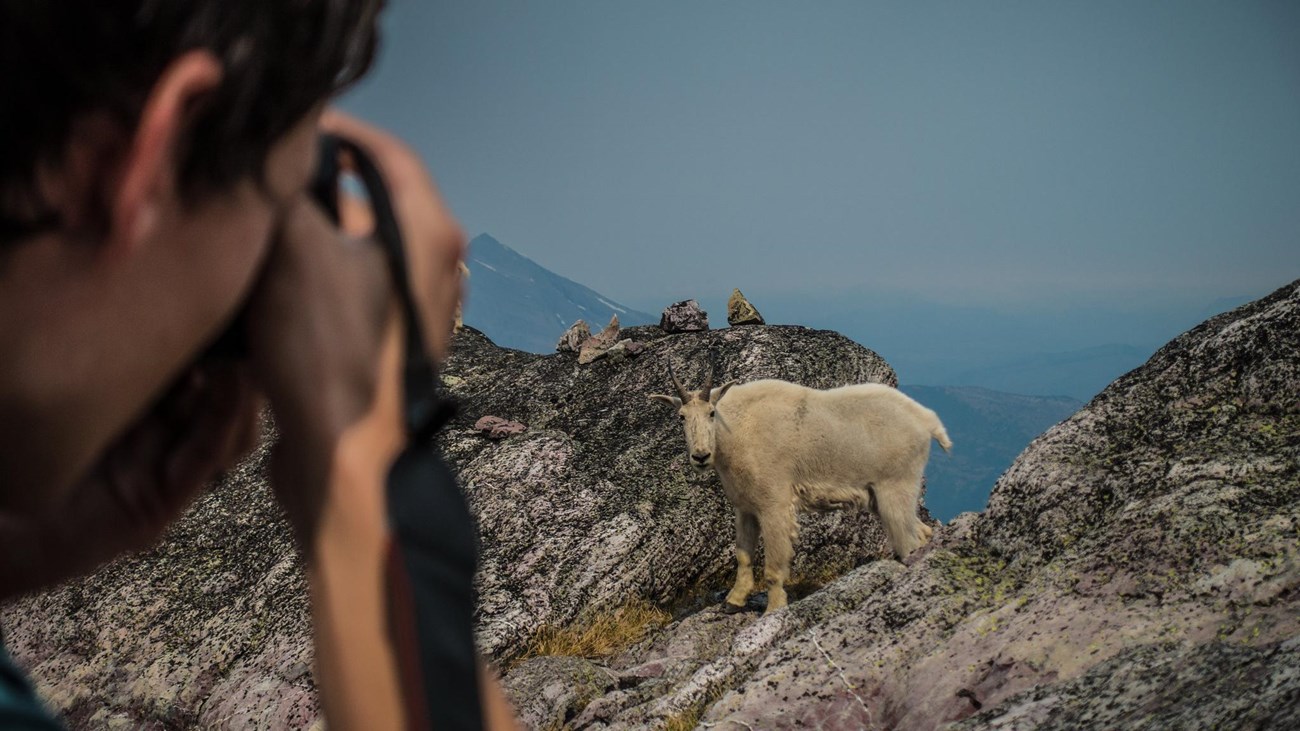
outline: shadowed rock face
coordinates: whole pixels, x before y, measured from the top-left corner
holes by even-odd
[[[727,616],[711,609],[689,616],[598,668],[615,674],[614,689],[561,716],[531,699],[531,717],[584,729],[658,728],[670,720],[698,718],[713,728],[795,729],[942,728],[960,720],[962,729],[1118,727],[1175,728],[1294,728],[1300,709],[1300,324],[1300,282],[1262,300],[1213,319],[1170,343],[1142,367],[1120,379],[1080,412],[1034,441],[996,486],[986,514],[964,514],[947,527],[905,567],[892,561],[871,562],[771,617]],[[529,660],[507,675],[508,688],[521,676],[536,684],[540,660]]]
[[[732,517],[715,478],[688,470],[681,424],[671,409],[647,403],[647,394],[673,390],[666,371],[670,359],[688,382],[702,381],[710,347],[718,352],[719,378],[783,377],[821,388],[868,380],[896,384],[894,373],[877,355],[833,333],[789,327],[670,336],[651,326],[622,333],[647,346],[639,357],[579,366],[575,353],[540,356],[499,348],[470,328],[460,333],[443,378],[462,407],[441,440],[449,460],[459,470],[482,532],[479,629],[482,648],[494,658],[511,659],[545,625],[566,625],[583,612],[615,607],[634,594],[668,605],[688,602],[695,591],[726,588],[732,575]],[[91,578],[3,607],[0,618],[11,653],[30,671],[41,693],[72,727],[178,728],[309,727],[320,717],[311,672],[310,627],[304,580],[288,530],[265,482],[266,443],[148,552],[116,562]],[[857,512],[805,517],[795,571],[820,573],[826,565],[848,570],[884,554],[884,538],[874,518]],[[528,431],[498,442],[481,436],[472,425],[487,414],[527,423]],[[598,693],[605,671],[572,693],[542,694],[579,707]]]
[[[0,609],[0,625],[15,659],[28,669],[43,698],[72,728],[231,728],[308,727],[320,716],[311,671],[312,656],[305,580],[295,555],[291,534],[263,478],[269,448],[265,443],[212,493],[202,498],[154,550],[110,564],[92,577]]]

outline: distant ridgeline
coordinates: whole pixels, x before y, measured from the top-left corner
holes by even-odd
[[[552,353],[562,333],[578,319],[583,319],[596,330],[605,325],[613,315],[617,315],[623,327],[658,323],[658,316],[636,311],[571,280],[550,271],[486,234],[481,234],[470,242],[467,264],[470,271],[469,295],[464,308],[465,323],[485,333],[497,344],[505,347],[537,353]]]

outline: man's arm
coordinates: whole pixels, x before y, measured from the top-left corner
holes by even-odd
[[[345,241],[314,205],[305,202],[288,213],[282,236],[272,251],[263,280],[250,303],[250,338],[255,369],[271,400],[281,434],[273,464],[273,482],[307,557],[321,697],[331,728],[395,728],[404,722],[400,676],[390,633],[384,566],[390,540],[386,511],[386,479],[392,463],[406,443],[401,403],[403,324],[393,300],[384,259],[373,243]],[[407,247],[410,287],[435,361],[445,357],[461,282],[458,265],[464,254],[464,237],[447,212],[419,160],[399,141],[346,116],[330,114],[323,126],[362,144],[383,170]],[[512,715],[495,680],[481,683],[489,728],[514,728]],[[344,217],[343,228],[354,235],[364,233],[366,227]]]

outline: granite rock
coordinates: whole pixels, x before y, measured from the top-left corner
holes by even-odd
[[[659,327],[662,331],[671,334],[690,332],[705,331],[709,329],[707,313],[701,309],[697,301],[692,299],[672,304],[663,311]]]

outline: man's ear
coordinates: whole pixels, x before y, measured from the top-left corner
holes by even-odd
[[[733,380],[725,383],[721,386],[712,390],[710,396],[710,403],[715,404],[723,397],[730,388],[739,382],[735,380]]]
[[[668,404],[676,408],[680,408],[682,404],[680,398],[659,394],[654,394],[647,397],[651,401],[660,401]]]
[[[185,53],[171,62],[156,81],[145,102],[133,135],[119,165],[118,173],[110,184],[115,187],[105,192],[110,208],[109,249],[114,253],[124,253],[135,249],[154,233],[164,201],[177,195],[180,158],[184,151],[179,148],[187,138],[194,111],[200,101],[220,85],[223,73],[219,60],[209,51],[198,50]]]

